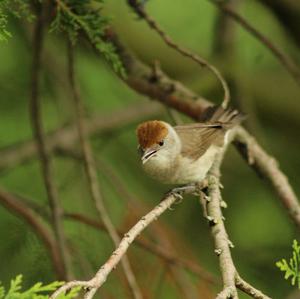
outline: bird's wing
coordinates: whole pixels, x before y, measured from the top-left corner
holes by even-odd
[[[181,154],[186,157],[196,160],[202,156],[207,150],[211,145],[222,146],[224,143],[224,138],[226,131],[238,124],[243,120],[244,116],[236,110],[232,109],[224,109],[221,107],[216,107],[211,109],[210,114],[207,118],[207,123],[201,123],[189,124],[180,126],[176,126],[175,129],[182,142],[182,150]]]
[[[214,124],[191,124],[189,125],[177,126],[173,129],[175,129],[180,139],[182,144],[182,148],[181,152],[182,156],[187,157],[191,159],[196,160],[202,156],[207,150],[211,145],[222,146],[224,142],[224,137],[226,130],[222,125],[218,124],[212,125]]]

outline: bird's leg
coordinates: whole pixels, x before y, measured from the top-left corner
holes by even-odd
[[[187,184],[189,185],[179,186],[181,187],[176,187],[167,192],[162,200],[163,200],[169,196],[174,196],[177,200],[176,199],[176,204],[180,203],[182,201],[183,197],[182,195],[185,193],[194,193],[196,190],[197,186],[194,185],[196,184]]]

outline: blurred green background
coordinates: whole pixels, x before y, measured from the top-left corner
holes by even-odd
[[[240,107],[248,116],[246,125],[268,152],[276,157],[298,195],[299,193],[300,161],[299,157],[300,103],[300,89],[285,69],[263,45],[238,26],[234,25],[233,43],[228,53],[221,53],[214,50],[216,20],[220,17],[219,12],[208,0],[151,0],[147,5],[148,11],[176,41],[202,55],[222,70],[224,74],[234,82],[234,94],[233,105]],[[234,149],[230,148],[224,163],[222,181],[225,188],[223,193],[229,207],[225,212],[227,229],[231,240],[235,245],[232,254],[238,270],[244,278],[273,298],[287,298],[294,290],[275,266],[275,262],[291,255],[291,243],[299,234],[271,188],[249,168]],[[28,34],[32,25],[11,18],[8,26],[14,37],[0,44],[1,65],[0,70],[0,150],[32,138],[28,106],[30,90],[30,68],[32,49]],[[202,69],[165,46],[158,36],[139,20],[123,1],[106,1],[105,14],[113,16],[112,23],[123,42],[131,48],[141,60],[150,65],[157,59],[165,72],[173,78],[179,80],[196,92],[219,103],[221,99],[220,86],[206,69]],[[145,118],[141,118],[93,137],[94,154],[117,175],[127,189],[143,207],[145,212],[156,204],[169,187],[153,181],[142,172],[136,150],[135,126]],[[55,279],[49,259],[43,246],[27,224],[0,205],[0,279],[6,286],[10,279],[20,273],[24,274],[26,287],[37,281],[49,282]],[[82,42],[77,47],[77,74],[83,99],[89,114],[109,115],[135,104],[149,105],[149,99],[136,93],[128,87],[116,76],[102,59],[98,57]],[[218,261],[214,253],[211,235],[197,199],[191,196],[157,220],[167,229],[172,245],[180,256],[192,256],[208,271],[219,277]],[[43,119],[47,131],[51,131],[73,120],[74,111],[67,81],[65,42],[63,36],[47,33],[41,89],[43,105]],[[97,231],[82,224],[65,220],[65,229],[72,248],[73,268],[77,278],[89,278],[112,252],[113,246],[106,233]],[[55,181],[59,189],[59,199],[67,212],[79,212],[98,219],[88,191],[82,164],[74,159],[54,156]],[[183,298],[168,274],[160,283],[160,278],[164,273],[164,264],[153,255],[132,245],[129,256],[141,287],[149,293],[149,298]],[[0,185],[10,192],[21,195],[46,206],[47,200],[37,158],[0,173]],[[238,4],[240,12],[259,29],[299,62],[300,53],[271,12],[256,1],[248,0]],[[111,175],[100,165],[98,171],[100,183],[110,215],[115,225],[125,230],[133,224],[143,212],[132,211],[127,199],[117,190]],[[111,274],[99,293],[98,298],[130,298],[127,288],[120,287],[120,269]],[[200,298],[211,298],[203,294],[201,279],[189,273],[187,278],[196,286]],[[171,121],[164,107],[151,117]],[[221,289],[221,285],[212,286],[213,293]],[[248,298],[242,294],[239,298]]]

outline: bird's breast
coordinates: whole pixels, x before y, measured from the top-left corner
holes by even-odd
[[[165,157],[161,157],[157,156],[152,158],[147,162],[143,166],[144,170],[153,178],[167,184],[186,184],[191,183],[198,182],[202,181],[205,177],[213,162],[216,154],[220,148],[215,146],[211,146],[199,159],[195,160],[183,156],[179,154],[175,159],[171,160]]]
[[[166,157],[154,156],[156,157],[153,157],[143,165],[143,167],[146,173],[155,179],[160,181],[163,183],[170,183],[170,179],[171,180],[173,175],[172,175],[178,166],[177,167],[178,162],[177,159],[173,160],[171,160]]]

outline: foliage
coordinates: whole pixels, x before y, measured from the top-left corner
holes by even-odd
[[[299,268],[300,262],[300,246],[296,240],[293,241],[292,250],[293,248],[292,259],[291,257],[288,264],[287,259],[283,259],[275,264],[279,267],[281,271],[286,272],[284,277],[287,281],[291,276],[291,282],[293,286],[297,282],[298,287],[300,290],[300,266]]]
[[[66,32],[73,44],[77,41],[78,35],[81,30],[92,43],[94,46],[112,66],[115,71],[124,77],[125,75],[125,71],[113,45],[113,44],[105,40],[105,32],[109,24],[109,18],[101,14],[103,7],[103,0],[94,1],[86,0],[85,1],[79,0],[57,0],[56,16],[51,25],[51,31],[59,31]],[[93,2],[98,2],[97,5]]]
[[[18,275],[16,278],[11,280],[10,287],[7,292],[0,282],[0,299],[47,299],[49,296],[47,293],[55,291],[57,288],[64,283],[56,281],[51,283],[47,285],[43,285],[39,282],[33,285],[32,287],[25,291],[21,291],[22,285],[22,275]],[[64,295],[63,294],[58,298],[63,299],[70,299],[75,298],[78,294],[80,288],[75,288],[71,290],[71,291]]]
[[[34,16],[31,12],[30,8],[29,1],[25,0],[0,0],[0,42],[3,41],[7,41],[7,39],[11,37],[11,33],[7,28],[8,18],[9,14],[17,18],[25,18],[30,21],[34,18]]]

